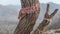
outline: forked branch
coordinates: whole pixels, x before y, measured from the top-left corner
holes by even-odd
[[[36,31],[40,31],[37,33],[41,34],[45,34],[44,33],[46,30],[46,26],[49,25],[51,17],[52,19],[56,13],[57,13],[58,9],[54,9],[56,10],[50,15],[48,13],[50,6],[51,5],[47,4],[46,12],[43,20],[34,33],[34,34],[38,32]]]

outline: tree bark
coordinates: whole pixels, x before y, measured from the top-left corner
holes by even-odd
[[[22,13],[21,19],[20,19],[18,24],[14,32],[14,34],[30,34],[33,29],[34,26],[38,17],[40,11],[40,7],[39,9],[34,11],[34,12],[27,14],[29,13]],[[33,6],[38,3],[40,2],[37,0],[21,0],[21,4],[22,8],[32,7]]]
[[[45,13],[43,21],[42,21],[34,32],[33,34],[46,34],[44,32],[46,31],[46,27],[49,25],[50,21],[55,15],[58,11],[58,9],[55,9],[54,12],[49,15],[49,12],[48,14],[50,7],[49,3],[48,5],[47,3],[46,13]]]

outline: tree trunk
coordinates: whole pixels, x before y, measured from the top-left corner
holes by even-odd
[[[14,34],[30,34],[33,29],[34,26],[38,17],[40,11],[40,7],[39,9],[34,11],[35,12],[28,13],[24,13],[20,14],[22,15],[20,20],[19,21],[19,22],[14,32]],[[34,6],[38,3],[40,2],[37,0],[21,0],[21,4],[22,8],[26,8]]]

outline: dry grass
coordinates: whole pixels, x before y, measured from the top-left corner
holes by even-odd
[[[16,25],[0,25],[0,34],[13,34],[14,30],[15,30]]]
[[[46,31],[45,34],[60,34],[60,33],[54,32],[57,30],[48,30],[50,31]]]
[[[13,34],[14,31],[16,27],[16,25],[0,25],[0,34]],[[55,33],[54,31],[56,30],[48,30],[50,31],[46,31],[45,34],[60,34],[60,33]]]

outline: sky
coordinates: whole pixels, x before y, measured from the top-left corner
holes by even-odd
[[[5,5],[10,5],[8,4],[16,5],[20,5],[20,0],[0,0],[0,4]],[[60,0],[38,0],[41,2],[39,3],[43,3],[54,2],[52,3],[60,4]]]

